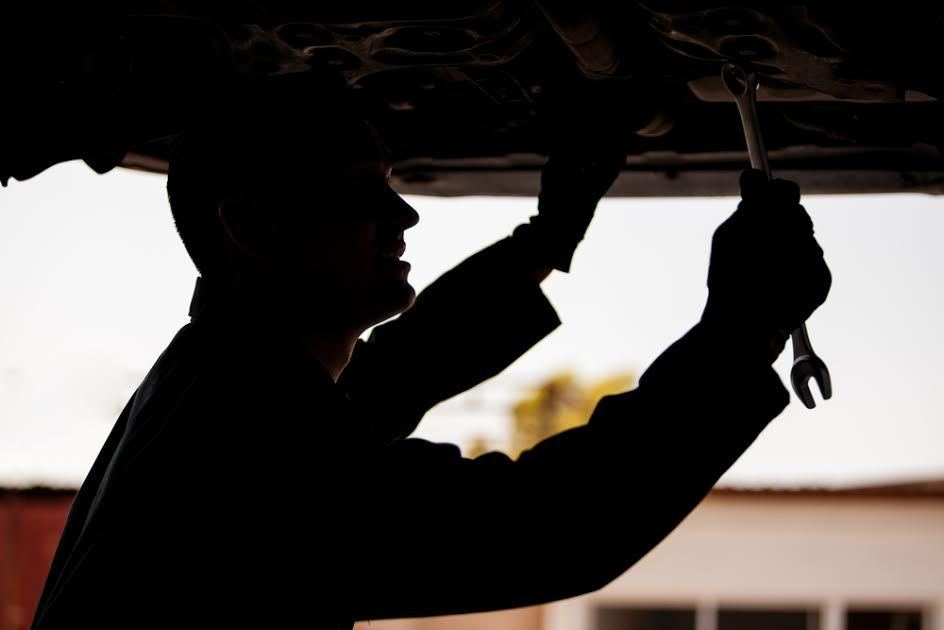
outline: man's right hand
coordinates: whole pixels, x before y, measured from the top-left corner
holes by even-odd
[[[762,172],[753,169],[743,172],[740,181],[742,201],[735,213],[724,222],[714,234],[708,279],[709,295],[702,322],[720,333],[748,344],[772,344],[775,348],[771,360],[781,351],[788,335],[808,318],[825,300],[831,285],[831,274],[824,260],[822,250],[814,237],[812,221],[801,204],[799,189],[795,183],[784,180],[768,181]]]

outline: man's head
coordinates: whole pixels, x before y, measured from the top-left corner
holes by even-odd
[[[407,279],[409,264],[398,259],[404,249],[403,232],[418,221],[417,213],[389,187],[390,155],[374,129],[359,116],[343,93],[316,96],[294,84],[280,84],[236,102],[231,109],[181,135],[169,165],[168,192],[174,219],[186,249],[203,277],[238,291],[268,292],[304,317],[318,316],[328,325],[363,329],[411,307],[415,294]]]

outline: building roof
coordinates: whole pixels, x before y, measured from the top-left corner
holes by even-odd
[[[836,498],[844,497],[853,498],[907,498],[944,499],[944,477],[882,484],[839,486],[739,486],[729,485],[716,487],[711,492],[711,496],[730,497],[786,497],[809,498],[821,497]],[[45,498],[71,497],[78,490],[74,488],[41,486],[13,487],[0,486],[0,499],[13,496]]]
[[[719,486],[712,490],[712,495],[723,496],[731,496],[812,497],[889,498],[927,498],[944,499],[944,478],[933,478],[889,483],[839,486],[817,486],[813,485],[801,486]]]

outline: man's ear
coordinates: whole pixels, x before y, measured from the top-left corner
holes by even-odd
[[[218,215],[227,241],[238,251],[250,258],[268,260],[277,247],[276,238],[276,228],[267,218],[264,212],[259,212],[243,199],[228,198],[221,201],[218,205]]]

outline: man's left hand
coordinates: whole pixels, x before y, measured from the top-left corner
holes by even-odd
[[[565,151],[552,154],[543,168],[541,178],[541,190],[538,200],[538,214],[531,217],[529,223],[519,226],[514,233],[515,238],[525,241],[535,257],[535,263],[568,272],[576,247],[583,238],[599,202],[613,183],[625,164],[625,148],[613,143],[583,143],[579,146],[571,146]]]

